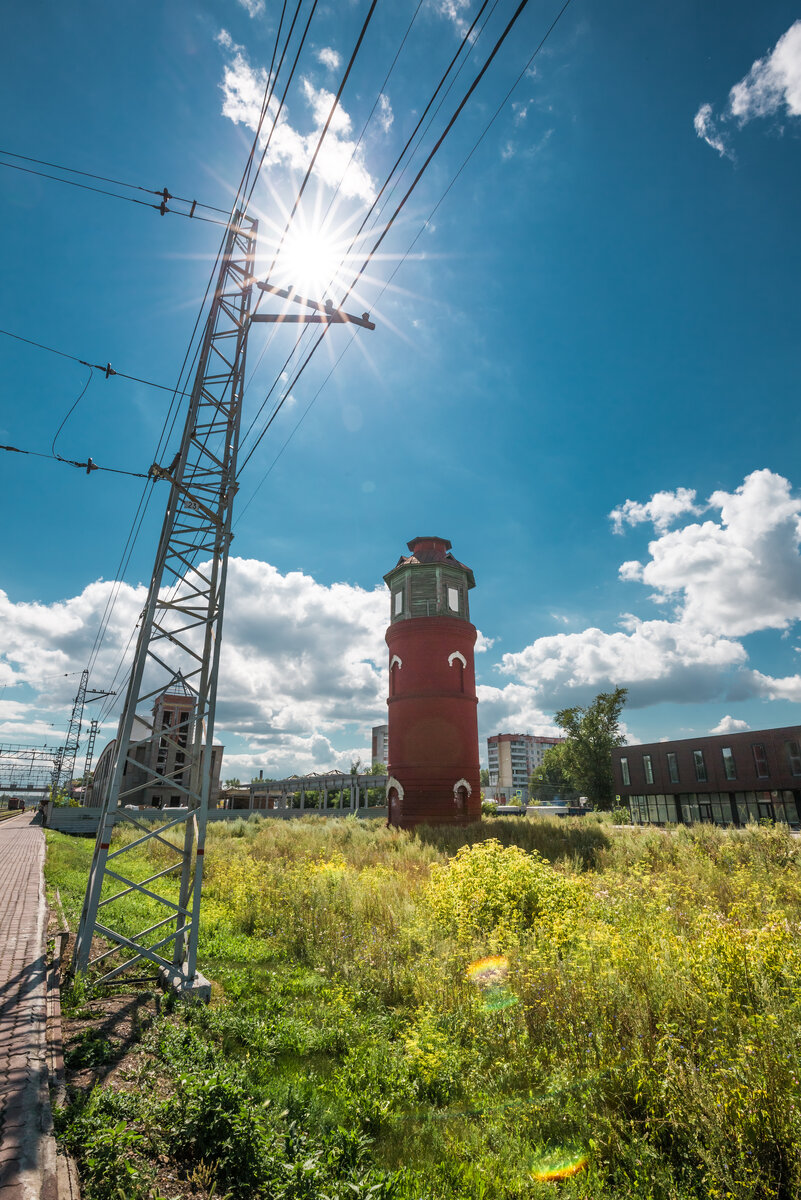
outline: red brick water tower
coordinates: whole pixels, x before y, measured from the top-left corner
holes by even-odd
[[[391,622],[386,633],[389,656],[388,738],[389,752],[387,794],[390,823],[409,828],[421,823],[465,824],[480,818],[480,779],[474,658],[476,630],[469,620],[468,590],[475,586],[473,571],[451,555],[451,541],[437,537],[417,537],[407,544],[411,555],[402,557],[384,578],[391,593]]]

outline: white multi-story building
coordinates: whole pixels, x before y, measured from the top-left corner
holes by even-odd
[[[488,756],[489,784],[488,794],[502,803],[528,799],[528,779],[535,769],[541,765],[545,751],[565,741],[564,737],[501,733],[487,738]]]
[[[372,728],[372,765],[379,763],[385,765],[388,763],[388,745],[389,725],[380,725]]]

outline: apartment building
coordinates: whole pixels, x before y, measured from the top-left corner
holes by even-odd
[[[502,803],[510,802],[516,799],[528,799],[528,780],[535,769],[541,765],[545,751],[565,741],[564,737],[501,733],[487,737],[489,786],[488,794]]]
[[[388,724],[372,727],[372,765],[381,764],[386,765],[389,760],[389,728]]]

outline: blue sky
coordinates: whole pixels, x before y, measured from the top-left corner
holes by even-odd
[[[318,769],[367,755],[369,726],[385,718],[384,575],[415,534],[445,535],[477,575],[471,615],[483,635],[478,665],[481,733],[553,730],[553,712],[617,684],[631,688],[625,720],[632,741],[797,723],[801,695],[798,429],[801,133],[801,22],[790,4],[570,5],[477,148],[476,142],[559,10],[531,2],[393,228],[353,308],[372,312],[376,332],[333,328],[327,342],[339,364],[322,348],[243,473],[231,576],[218,729],[230,774]],[[35,2],[7,14],[0,81],[7,118],[3,149],[226,207],[244,165],[281,5],[262,1],[112,6],[97,1],[58,8]],[[0,167],[6,285],[0,297],[0,329],[170,387],[175,383],[218,241],[219,229]],[[46,459],[2,454],[0,740],[58,742],[117,571],[142,484],[120,475],[83,473]],[[359,222],[478,8],[475,0],[424,0],[388,82],[383,81],[418,3],[380,0],[308,193],[307,224],[336,197],[333,220],[346,231]],[[320,3],[254,202],[267,256],[369,5]],[[56,442],[62,456],[146,472],[165,416],[166,392],[96,374]],[[87,380],[87,368],[0,335],[0,442],[43,453]],[[92,673],[92,687],[109,686],[143,601],[165,496],[156,488]],[[248,426],[292,345],[292,333],[251,334],[244,422]],[[514,6],[501,0],[423,145],[429,147]],[[383,98],[353,151],[383,84]]]

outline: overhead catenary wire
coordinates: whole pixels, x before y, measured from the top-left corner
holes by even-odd
[[[324,140],[326,136],[345,87],[361,47],[374,13],[378,0],[371,0],[371,4],[362,26],[325,123],[299,189],[277,249],[274,254],[272,265],[267,273],[268,277],[271,275],[285,238],[296,213],[312,173]]]
[[[101,175],[81,170],[3,149],[0,149],[0,155],[17,158],[24,161],[34,163],[70,173],[128,188],[132,190],[137,190],[171,199],[227,215],[227,210],[198,201],[170,194],[166,188],[158,189],[146,188],[140,185],[125,182]]]
[[[513,93],[541,51],[572,1],[566,0],[512,85],[506,93],[415,237],[379,294],[379,298],[385,291],[460,176]],[[390,220],[394,221],[423,172],[472,93],[528,1],[523,0],[516,11],[450,122],[418,174],[414,182]],[[259,435],[243,464],[244,469],[317,349],[328,332],[328,327],[324,327]],[[274,467],[335,369],[353,343],[352,338],[343,350],[265,473],[240,514],[240,518]],[[375,250],[387,232],[387,226],[340,304],[343,304],[363,273]]]
[[[56,454],[49,454],[0,443],[0,451],[32,456],[59,462],[73,467],[85,469],[88,474],[97,471],[112,473],[145,480],[149,479],[148,474],[136,472],[115,468],[102,466],[96,463],[90,458],[84,462],[72,460]]]
[[[214,283],[224,246],[226,234],[222,235],[184,356],[168,412],[165,417],[155,454],[156,461],[172,434],[180,409],[176,402],[180,396],[186,395],[184,380],[197,362],[201,343],[196,340],[211,289]],[[153,481],[149,478],[143,489],[124,545],[113,588],[108,598],[95,638],[91,654],[91,664],[96,662],[118,599],[124,576],[127,571],[153,492]],[[272,80],[267,81],[260,116],[245,166],[230,209],[230,219],[235,215],[244,189],[250,180],[250,173],[269,104],[270,90],[275,84],[279,71]],[[113,676],[116,680],[124,664],[128,648],[134,636],[133,631]],[[273,55],[274,62],[286,7],[284,3]],[[253,181],[254,187],[264,160],[262,156]],[[300,10],[303,0],[298,0],[296,15]],[[288,45],[291,35],[291,28],[286,40]]]
[[[0,159],[0,167],[14,170],[65,184],[73,187],[129,202],[144,207],[153,209],[163,215],[172,214],[211,224],[227,227],[228,222],[201,215],[195,212],[195,208],[200,206],[198,202],[190,201],[180,201],[191,206],[189,213],[176,208],[169,208],[166,197],[158,204],[121,193],[111,191],[78,181],[57,176],[15,163],[5,162]],[[170,199],[179,199],[168,194]],[[205,209],[213,207],[204,205]]]
[[[365,214],[359,227],[351,239],[350,244],[343,257],[343,262],[347,260],[364,230],[371,215],[375,212],[384,193],[387,189],[416,136],[455,65],[466,47],[468,47],[467,54],[459,70],[449,86],[436,111],[438,110],[456,80],[473,49],[477,40],[472,37],[476,27],[487,7],[489,0],[484,0],[450,60],[416,124],[386,176],[384,181]],[[250,424],[243,440],[243,447],[257,420],[279,383],[288,363],[301,346],[303,340],[308,340],[305,336],[311,331],[308,326],[297,340],[284,365],[276,377],[259,409]],[[256,442],[250,449],[242,467],[246,466],[258,444],[266,433],[300,375],[305,368],[305,361],[299,373],[288,387],[284,396],[278,403],[271,413],[267,423],[263,429]],[[321,343],[327,332],[327,328],[321,332],[310,351],[308,358],[312,356]],[[419,4],[401,45],[402,46],[415,19],[420,6]],[[497,5],[498,0],[494,0],[490,15]],[[391,68],[382,86],[382,91],[391,72]],[[390,195],[394,192],[397,182],[392,188]],[[397,60],[398,54],[396,54],[392,67]],[[398,180],[405,174],[405,167]],[[340,307],[345,301],[340,301]],[[352,290],[353,284],[347,294]],[[372,111],[375,112],[375,104]]]
[[[375,113],[382,95],[404,48],[425,0],[418,0],[417,6],[406,29],[390,66],[385,75],[369,114],[363,124],[361,131],[342,173],[340,180],[329,201],[323,221],[324,225],[329,215],[352,163]],[[311,331],[308,325],[301,330],[293,348],[290,352],[249,425],[240,444],[242,450],[251,432],[278,384],[284,371],[304,340]],[[265,341],[256,364],[252,369],[244,390],[246,394],[265,355],[278,333],[278,323]],[[257,311],[265,293],[260,293],[254,311]]]
[[[139,383],[146,386],[174,393],[175,388],[131,375],[113,368],[109,362],[105,365],[90,362],[79,357],[4,329],[0,329],[0,334],[39,349],[99,371],[103,372],[105,378],[115,377]],[[186,392],[180,392],[179,395],[186,395]]]
[[[440,149],[450,131],[530,0],[520,0],[512,16],[493,46],[487,58],[475,77],[404,195],[383,227],[381,232],[340,302],[340,308],[351,294],[430,164]],[[250,448],[241,468],[245,468],[276,418],[292,389],[300,378],[328,332],[329,326],[324,326],[320,334],[308,352],[272,413]],[[455,55],[445,75],[438,86],[438,91],[456,59]],[[486,7],[488,0],[484,0],[476,20]],[[355,242],[355,237],[351,244],[351,250]]]
[[[483,75],[488,68],[490,63],[495,56],[502,43],[508,35],[511,28],[525,6],[525,0],[519,6],[514,16],[496,45],[484,66],[476,79],[454,114],[445,131],[438,141],[432,152],[428,156],[420,171],[417,175],[410,188],[408,189],[400,203],[396,208],[391,219],[391,223],[395,221],[399,213],[407,201],[413,190],[421,178],[422,174],[430,163],[434,155],[441,145],[443,140],[461,111]],[[440,199],[423,227],[428,223],[436,210],[442,202],[448,193],[458,177],[459,176],[480,142],[486,134],[490,126],[496,118],[502,106],[501,104],[491,120],[485,128],[477,143],[473,147],[471,151],[454,177],[443,195]],[[385,237],[388,231],[388,226],[382,232],[376,244],[367,256],[359,272],[350,286],[346,295],[351,293],[359,280],[371,258],[375,255],[376,250]],[[292,389],[302,373],[305,369],[311,356],[321,341],[328,329],[325,329],[315,343],[315,345],[307,356],[305,361],[301,365],[286,390],[286,395],[290,394]],[[316,395],[319,395],[319,392],[325,384],[333,371],[341,360],[344,354],[352,343],[352,340],[343,350],[339,357],[321,386]],[[416,236],[414,240],[404,256],[404,260],[423,231],[421,229]],[[290,435],[276,458],[270,468],[271,470],[280,455],[286,447],[292,435]],[[502,103],[503,104],[514,89],[522,76],[523,72],[521,74],[513,87],[509,92]],[[563,7],[553,24],[551,28],[555,25],[562,13],[569,3],[569,0]],[[389,285],[397,270],[401,264],[399,263],[385,287]],[[255,180],[251,187],[249,195],[252,196],[255,185]],[[259,131],[257,130],[256,138],[254,138],[254,144],[256,144],[259,136]],[[251,453],[245,461],[243,468],[247,463],[252,454],[252,450]],[[259,441],[266,430],[265,428],[260,436]],[[533,60],[534,54],[529,61],[529,63]],[[294,211],[296,210],[298,201],[296,203]],[[280,402],[283,403],[287,396]],[[315,396],[311,403],[314,403]],[[542,45],[546,39],[543,39]],[[374,105],[373,111],[376,110]],[[311,169],[307,174],[311,173]],[[279,379],[276,383],[280,380],[280,372]],[[545,35],[547,39],[548,34]],[[382,288],[382,295],[384,290]],[[299,420],[298,425],[301,424]],[[296,424],[295,429],[298,427]]]

